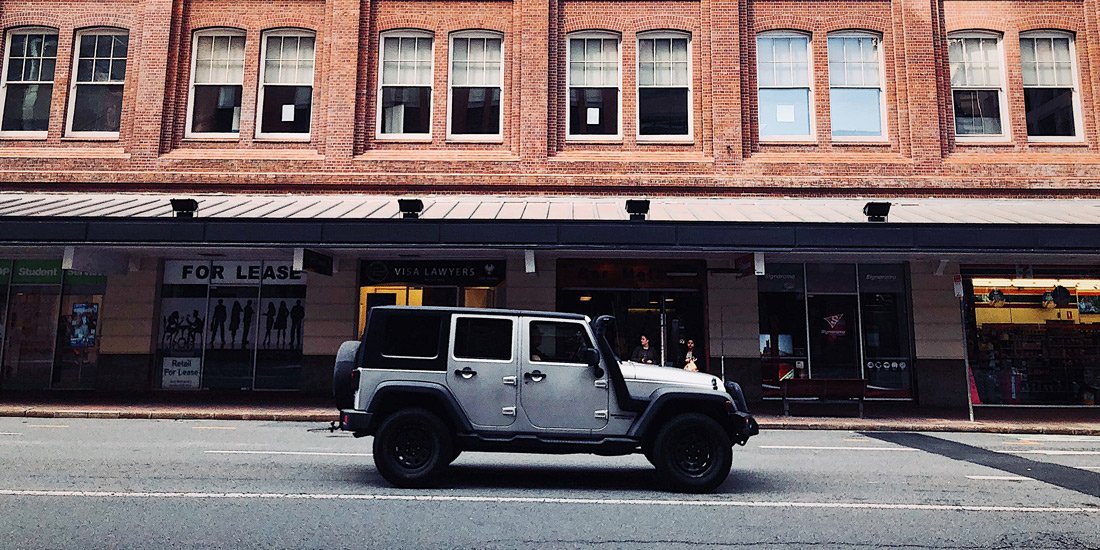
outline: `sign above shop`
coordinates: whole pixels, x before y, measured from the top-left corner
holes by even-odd
[[[11,279],[11,284],[49,285],[62,284],[63,272],[60,260],[16,260],[13,265]]]
[[[446,286],[497,286],[506,279],[506,262],[502,260],[426,260],[424,261],[362,261],[360,272],[360,286],[371,286],[390,284],[435,285]]]
[[[559,288],[659,289],[688,289],[701,288],[705,283],[706,265],[704,261],[656,260],[595,260],[561,259],[557,265],[557,279]]]
[[[164,284],[201,285],[207,284],[216,285],[301,285],[306,283],[304,272],[293,270],[290,262],[276,262],[254,261],[250,262],[220,261],[165,261]]]

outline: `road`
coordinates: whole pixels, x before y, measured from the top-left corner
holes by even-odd
[[[370,439],[310,430],[322,425],[297,423],[0,418],[0,548],[602,548],[897,548],[1100,548],[1100,437],[933,433],[858,433],[839,431],[768,431],[736,450],[731,478],[713,495],[670,494],[657,489],[653,470],[643,457],[556,456],[466,453],[456,461],[440,489],[417,491],[390,488],[373,470]]]

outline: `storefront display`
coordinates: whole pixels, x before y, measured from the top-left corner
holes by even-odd
[[[758,277],[761,369],[765,396],[779,396],[780,380],[791,378],[861,378],[868,380],[868,395],[874,397],[912,398],[912,342],[904,265],[890,264],[769,264],[765,275]]]
[[[979,405],[1095,405],[1100,387],[1100,283],[1100,278],[1084,275],[1073,269],[1050,270],[1040,275],[1000,276],[992,269],[976,270],[965,281],[969,290],[968,311],[968,342],[972,380]]]
[[[161,302],[161,330],[159,342],[160,388],[177,390],[198,389],[296,389],[300,388],[306,284],[305,273],[292,271],[289,262],[214,262],[166,261]]]

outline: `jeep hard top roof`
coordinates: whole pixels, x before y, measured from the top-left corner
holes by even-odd
[[[428,306],[405,306],[390,305],[386,306],[373,306],[371,310],[429,311],[462,314],[515,316],[525,316],[585,321],[590,322],[588,317],[580,314],[542,311],[488,308],[450,307]]]

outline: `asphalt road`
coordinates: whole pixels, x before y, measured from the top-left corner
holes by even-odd
[[[0,548],[644,548],[790,547],[797,548],[1100,548],[1100,437],[975,434],[858,433],[837,431],[769,431],[736,449],[734,471],[715,495],[670,494],[658,490],[652,468],[643,457],[556,456],[466,453],[454,463],[443,488],[419,491],[389,488],[373,469],[369,439],[306,430],[322,425],[294,423],[0,418]]]

